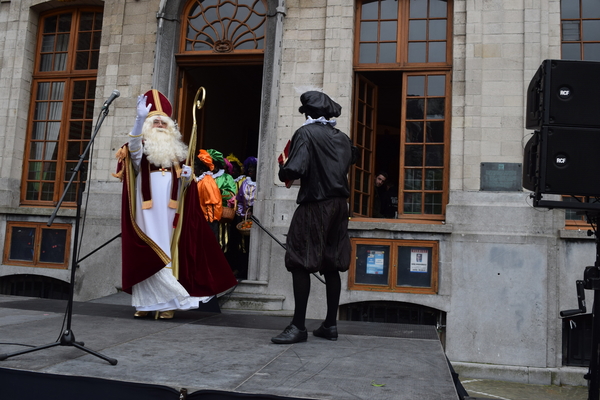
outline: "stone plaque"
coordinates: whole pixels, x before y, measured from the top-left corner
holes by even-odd
[[[480,188],[481,191],[522,191],[522,163],[489,163],[481,163]]]

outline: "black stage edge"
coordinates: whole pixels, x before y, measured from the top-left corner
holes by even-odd
[[[201,390],[188,394],[184,387],[178,391],[170,387],[158,385],[118,381],[91,377],[78,377],[0,368],[0,398],[4,400],[106,400],[195,400],[235,400],[242,399],[265,400],[304,400],[296,397],[284,397],[272,395],[250,394],[213,390]]]

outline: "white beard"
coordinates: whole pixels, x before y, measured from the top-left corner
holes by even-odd
[[[178,163],[186,159],[188,151],[188,147],[181,139],[177,131],[160,128],[152,128],[144,133],[144,151],[149,162],[155,165],[164,168],[168,168],[172,167],[174,163]]]

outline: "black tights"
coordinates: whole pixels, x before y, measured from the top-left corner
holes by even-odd
[[[295,301],[295,309],[292,324],[301,330],[305,330],[305,323],[307,307],[311,284],[311,280],[310,273],[303,269],[301,270],[296,270],[292,272],[294,297]],[[341,279],[338,271],[324,273],[326,285],[327,311],[326,317],[324,323],[325,327],[336,326],[337,312],[341,290]]]

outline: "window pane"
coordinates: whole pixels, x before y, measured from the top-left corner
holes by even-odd
[[[446,62],[446,41],[443,42],[430,42],[429,47],[428,62]]]
[[[393,43],[381,43],[380,46],[380,50],[379,63],[395,63],[396,61],[396,49],[397,47],[395,42]]]
[[[408,41],[423,41],[427,39],[427,30],[426,28],[427,24],[427,20],[411,20],[409,23],[409,36]]]
[[[52,65],[53,55],[51,54],[44,54],[46,55],[41,55],[40,60],[40,65],[39,70],[42,72],[51,71],[52,69]]]
[[[62,100],[64,95],[64,82],[53,82],[51,94],[50,99],[53,100]]]
[[[562,54],[561,58],[567,60],[581,60],[581,45],[578,43],[563,43],[561,52]]]
[[[58,17],[56,16],[51,16],[53,17],[49,17],[44,20],[44,28],[43,32],[45,33],[49,33],[56,32],[56,26]]]
[[[429,23],[429,40],[446,40],[446,20],[430,20]]]
[[[85,12],[81,14],[80,21],[79,30],[82,31],[89,31],[93,29],[94,15],[94,13],[86,12]]]
[[[32,142],[30,146],[29,158],[33,160],[38,160],[42,159],[42,157],[44,146],[44,142]]]
[[[426,161],[425,166],[443,166],[444,161],[443,156],[444,145],[427,145],[426,148]]]
[[[37,120],[44,120],[48,118],[48,111],[49,107],[47,102],[39,102],[35,104],[34,119]],[[41,137],[39,138],[43,138],[43,133]]]
[[[363,20],[368,19],[378,19],[378,8],[379,2],[377,1],[370,1],[362,4],[361,17]]]
[[[37,182],[29,182],[28,184],[27,182],[26,196],[26,200],[30,200],[33,201],[38,200],[38,194],[40,186],[41,185]]]
[[[56,48],[55,51],[60,52],[64,52],[68,51],[69,41],[70,35],[68,34],[62,34],[57,36]]]
[[[405,161],[404,166],[423,166],[423,145],[405,145]]]
[[[582,16],[585,18],[600,18],[600,3],[596,0],[582,0]],[[564,15],[563,18],[565,18]],[[570,1],[573,2],[575,1]]]
[[[432,75],[428,77],[427,94],[429,96],[445,96],[445,87],[446,77],[443,75]]]
[[[377,48],[377,44],[367,43],[369,44],[361,44],[360,47],[360,57],[359,62],[362,63],[376,63]]]
[[[405,214],[421,214],[421,193],[404,193],[404,205],[403,209]]]
[[[381,3],[381,17],[384,18],[388,18],[393,19],[397,17],[398,7],[398,1],[396,0],[382,0]]]
[[[430,8],[429,17],[432,18],[445,18],[447,15],[447,0],[430,0]]]
[[[422,190],[422,169],[405,169],[404,180],[404,190]]]
[[[82,123],[80,122],[72,122],[70,123],[69,136],[69,140],[81,140],[82,136]]]
[[[43,165],[43,176],[40,178],[43,180],[52,180],[56,179],[56,163],[52,162],[44,162]]]
[[[426,171],[425,186],[425,190],[443,190],[443,169],[427,169]]]
[[[46,122],[35,122],[33,128],[32,136],[32,140],[42,140],[45,138],[46,126]]]
[[[397,32],[397,21],[383,21],[381,22],[380,33],[380,40],[383,41],[394,41],[396,40]],[[361,31],[362,33],[362,28]]]
[[[408,119],[424,119],[424,99],[412,99],[408,98],[406,104],[407,104],[406,117]]]
[[[444,121],[428,121],[427,124],[427,135],[426,135],[428,143],[444,143]]]
[[[368,245],[356,244],[356,266],[355,283],[375,285],[388,285],[389,267],[389,261],[390,247],[383,245]]]
[[[11,244],[10,248],[9,259],[14,260],[29,261],[33,261],[34,257],[35,232],[35,228],[29,227],[12,227],[11,234]]]
[[[423,126],[424,126],[422,121],[406,121],[406,143],[422,143],[424,135],[423,134]]]
[[[58,140],[60,129],[60,122],[50,122],[47,124],[48,128],[46,140]]]
[[[27,179],[32,180],[37,180],[41,179],[41,169],[42,163],[40,162],[30,162],[29,165],[28,171],[28,175]]]
[[[59,120],[61,119],[62,111],[62,102],[51,102],[50,105],[48,119],[55,120]]]
[[[42,229],[42,236],[40,250],[40,261],[45,262],[63,264],[65,261],[65,251],[67,231],[64,229]]]
[[[579,21],[562,21],[562,41],[577,41],[581,40],[580,37],[580,28]]]
[[[445,105],[444,98],[429,98],[427,101],[427,119],[443,119],[445,115]]]
[[[425,201],[424,214],[431,214],[438,215],[442,213],[442,193],[425,193]]]
[[[54,183],[52,182],[43,182],[42,185],[40,200],[45,201],[53,201]]]
[[[563,19],[580,18],[579,5],[579,1],[565,0],[561,0],[561,16]]]
[[[600,43],[584,43],[583,47],[584,51],[584,59],[587,61],[600,61]]]
[[[368,41],[372,41],[374,42],[378,40],[377,35],[378,31],[378,22],[361,22],[360,33],[360,42]]]
[[[583,20],[583,41],[600,41],[600,20]]]
[[[426,43],[416,42],[418,43],[409,43],[408,52],[408,63],[422,63],[426,62]]]
[[[42,52],[46,53],[50,52],[53,52],[54,50],[55,36],[53,35],[46,35],[42,38],[41,51]]]
[[[59,16],[58,27],[58,32],[69,32],[71,29],[71,24],[72,14],[68,13],[70,14],[63,14]]]
[[[408,85],[407,96],[425,96],[425,76],[408,76]]]
[[[427,10],[428,0],[411,0],[410,3],[410,18],[426,18],[427,16]]]

